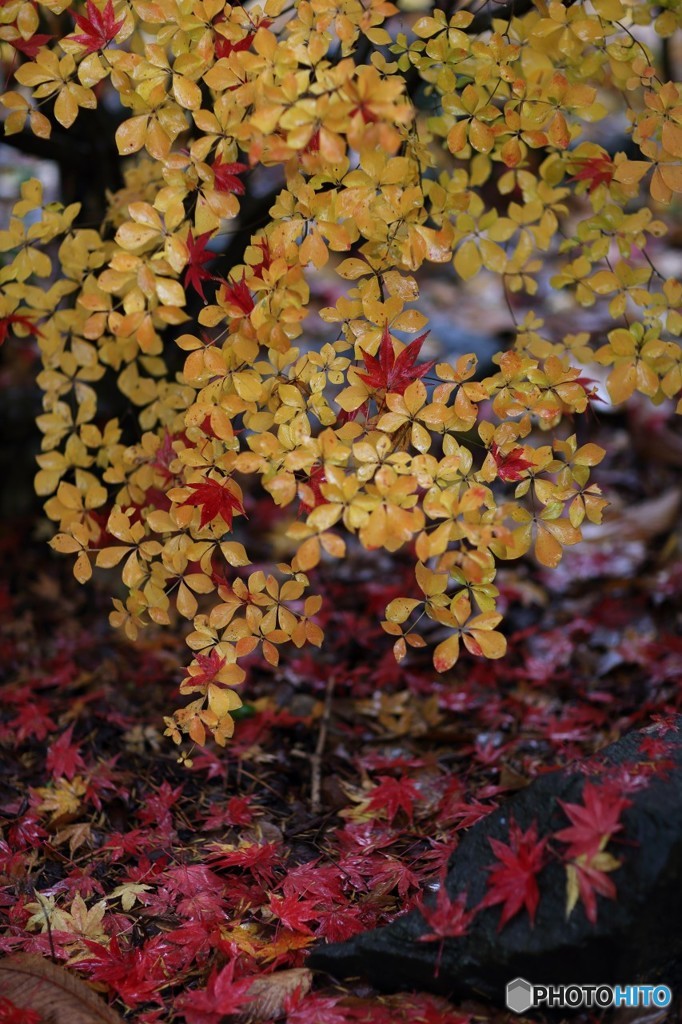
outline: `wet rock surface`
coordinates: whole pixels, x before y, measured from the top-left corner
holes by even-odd
[[[451,859],[445,883],[452,904],[466,891],[466,911],[477,909],[464,936],[424,940],[434,929],[420,911],[413,911],[386,926],[313,951],[309,965],[338,977],[363,976],[385,991],[414,988],[461,996],[481,995],[503,1005],[506,983],[519,975],[536,984],[662,982],[674,988],[682,979],[682,716],[672,716],[659,724],[631,733],[587,760],[541,776],[502,803],[501,807],[466,831]],[[567,917],[567,842],[556,835],[572,825],[562,804],[580,805],[586,784],[629,800],[605,849],[620,865],[608,872],[616,891],[614,899],[596,895],[596,920],[591,922],[580,898]],[[547,837],[545,864],[536,877],[540,896],[533,926],[524,907],[500,928],[501,905],[480,907],[489,889],[490,868],[497,863],[490,840],[510,842],[510,821],[525,831],[536,821],[539,837]],[[436,907],[436,896],[425,898],[426,908]]]

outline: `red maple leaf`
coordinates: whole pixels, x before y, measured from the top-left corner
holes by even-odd
[[[112,0],[107,0],[104,8],[101,12],[92,0],[87,0],[86,5],[87,15],[74,14],[74,18],[79,28],[83,29],[83,34],[70,37],[72,40],[84,46],[88,54],[105,48],[115,37],[125,22],[125,15],[116,22],[114,9]]]
[[[525,458],[523,447],[515,447],[506,455],[502,455],[496,443],[493,442],[490,449],[491,454],[496,464],[499,478],[506,482],[515,482],[521,480],[523,472],[532,466],[532,462]]]
[[[216,677],[225,666],[226,662],[214,647],[208,655],[197,653],[195,656],[195,660],[200,667],[200,672],[192,675],[189,678],[194,685],[200,686],[207,685],[215,680]]]
[[[214,37],[214,43],[215,55],[218,59],[228,57],[234,52],[245,51],[249,49],[255,37],[256,31],[259,27],[267,28],[273,23],[270,19],[264,18],[257,23],[251,22],[253,30],[240,40],[235,42],[228,39],[220,33],[216,33]],[[214,23],[219,23],[226,20],[223,15]]]
[[[248,315],[254,308],[254,301],[249,289],[243,277],[240,281],[236,282],[229,280],[224,284],[225,292],[224,290],[223,301],[230,303],[238,308],[244,315]]]
[[[307,922],[314,920],[318,920],[320,912],[316,901],[311,899],[299,899],[294,893],[286,896],[270,896],[270,910],[282,923],[288,929],[309,935],[313,934],[312,930],[308,927]]]
[[[371,389],[402,394],[412,382],[426,375],[435,363],[434,359],[417,367],[415,365],[428,332],[426,332],[405,347],[396,358],[387,323],[384,328],[377,358],[363,351],[362,356],[368,373],[357,373],[361,380]]]
[[[17,38],[12,40],[7,40],[15,49],[31,59],[35,58],[39,50],[55,37],[47,34],[35,34],[28,39]]]
[[[391,823],[402,808],[411,823],[413,819],[414,802],[418,796],[418,791],[414,782],[406,777],[396,779],[389,776],[379,776],[379,784],[373,789],[369,800],[368,809],[373,812],[385,810]]]
[[[230,531],[232,529],[233,513],[244,514],[245,511],[239,497],[230,490],[227,484],[223,484],[215,479],[208,479],[201,483],[189,484],[190,489],[194,492],[180,506],[188,505],[201,507],[200,529],[202,529],[218,517],[222,518]]]
[[[300,512],[307,514],[320,505],[328,503],[321,491],[321,485],[326,482],[324,466],[317,464],[311,470],[308,480],[304,482],[312,493],[312,503],[300,498]]]
[[[76,773],[84,770],[86,766],[84,761],[80,754],[78,745],[71,745],[73,729],[73,723],[60,737],[51,744],[48,750],[46,761],[46,767],[52,774],[52,778],[64,777],[70,780]]]
[[[253,246],[261,249],[262,256],[260,263],[252,266],[254,276],[262,278],[263,271],[269,269],[272,263],[272,255],[269,244],[268,238],[260,238],[253,242]]]
[[[422,902],[416,907],[432,930],[420,937],[419,941],[440,941],[439,948],[434,970],[434,978],[439,976],[440,967],[444,944],[446,938],[457,938],[465,935],[476,913],[476,908],[466,911],[467,891],[460,892],[454,901],[450,900],[443,878],[442,877],[435,906],[430,908]]]
[[[480,908],[493,906],[502,903],[503,907],[498,926],[498,932],[524,905],[533,925],[539,901],[539,892],[536,877],[544,866],[547,837],[538,840],[537,822],[533,821],[525,833],[512,818],[510,824],[508,845],[489,836],[489,842],[499,862],[489,867],[488,890],[481,903]]]
[[[223,163],[221,157],[217,156],[211,168],[214,174],[214,184],[216,189],[221,192],[228,192],[240,195],[245,194],[245,186],[238,175],[249,169],[247,165],[240,163]]]
[[[574,160],[579,165],[579,169],[568,181],[588,181],[590,194],[602,183],[609,185],[613,179],[616,168],[611,158],[607,155]]]
[[[348,1024],[349,1019],[347,1011],[337,1004],[339,1000],[335,997],[324,997],[316,994],[302,995],[300,989],[285,999],[286,1024]]]
[[[608,874],[589,863],[573,862],[572,866],[575,870],[580,898],[587,917],[591,924],[597,923],[597,910],[596,893],[607,898],[615,899],[617,893],[615,884]]]
[[[572,823],[572,825],[557,832],[555,838],[570,845],[565,854],[566,859],[572,860],[584,855],[589,860],[603,848],[611,835],[623,828],[619,820],[623,810],[632,802],[620,795],[613,787],[605,786],[600,787],[587,781],[582,792],[583,804],[572,804],[559,801],[562,808]]]
[[[200,235],[195,239],[190,227],[186,242],[189,257],[189,261],[186,269],[183,284],[186,289],[190,284],[205,302],[205,297],[202,284],[202,280],[210,280],[213,276],[204,268],[204,264],[216,258],[216,254],[210,251],[206,252],[205,248],[212,235],[212,231],[208,231]]]
[[[16,314],[10,314],[0,319],[0,347],[7,339],[10,328],[15,324],[19,324],[27,330],[32,336],[42,336],[41,332],[31,320],[27,316]],[[34,54],[26,54],[29,56],[34,56]],[[16,46],[17,50],[22,47]]]
[[[445,885],[441,882],[434,908],[420,903],[417,908],[429,926],[431,931],[421,936],[419,940],[424,942],[464,936],[467,932],[470,924],[476,914],[476,908],[466,911],[467,891],[459,893],[455,900],[450,899]]]
[[[239,867],[247,871],[258,881],[265,885],[271,885],[275,876],[275,871],[281,862],[281,850],[277,844],[268,842],[262,843],[247,843],[236,849],[232,849],[222,844],[216,843],[207,847],[208,858],[217,869]]]
[[[174,1009],[181,1009],[185,1016],[186,1024],[220,1024],[224,1017],[233,1014],[248,1001],[248,991],[253,983],[253,977],[247,977],[235,982],[234,975],[236,960],[233,960],[219,972],[214,969],[210,975],[205,989],[201,990],[188,991],[179,996],[174,1005]]]

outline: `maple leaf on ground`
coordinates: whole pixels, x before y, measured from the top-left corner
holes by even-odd
[[[272,885],[277,867],[280,865],[282,853],[277,843],[261,843],[253,842],[235,848],[227,844],[215,843],[206,847],[208,858],[216,869],[239,867],[249,872],[257,881],[266,886]]]
[[[240,163],[223,163],[222,158],[218,155],[211,166],[214,176],[214,185],[217,191],[233,193],[242,196],[245,192],[245,185],[238,175],[248,170],[248,165]]]
[[[525,906],[533,925],[539,901],[539,892],[536,877],[545,865],[545,851],[547,837],[538,840],[538,828],[535,820],[524,833],[512,818],[510,824],[508,845],[489,836],[489,842],[499,862],[489,867],[488,890],[480,904],[479,909],[503,904],[498,931]]]
[[[392,823],[402,808],[411,824],[413,819],[414,803],[419,794],[414,782],[407,777],[396,779],[389,776],[379,776],[379,783],[372,791],[369,798],[368,809],[373,812],[385,811]]]
[[[302,995],[300,990],[286,998],[285,1004],[286,1020],[287,1024],[348,1024],[349,1014],[338,1004],[339,1000],[333,997],[323,997],[315,994],[311,995]]]
[[[554,838],[570,845],[564,855],[566,860],[574,860],[584,855],[589,859],[602,850],[612,835],[623,827],[619,820],[624,809],[632,802],[621,795],[611,786],[599,786],[587,781],[584,786],[582,796],[583,804],[572,804],[558,801],[573,825],[556,832]]]
[[[219,972],[214,969],[210,975],[205,989],[186,991],[175,1000],[174,1009],[179,1010],[184,1014],[187,1024],[219,1024],[226,1016],[236,1013],[248,1000],[248,992],[254,980],[252,976],[235,981],[234,976],[236,961],[234,959]]]
[[[116,22],[114,9],[112,0],[107,0],[104,8],[101,12],[92,0],[87,0],[86,7],[87,14],[83,15],[75,13],[74,18],[79,28],[83,30],[83,34],[71,36],[71,40],[82,45],[86,48],[86,53],[93,53],[105,48],[115,37],[122,27],[125,21],[125,15]]]
[[[429,361],[419,366],[415,365],[428,332],[425,333],[406,346],[396,358],[394,346],[386,323],[383,330],[382,337],[377,358],[363,351],[362,356],[368,373],[357,373],[361,380],[370,388],[402,395],[410,384],[426,375],[435,364],[436,360]]]
[[[167,965],[153,948],[122,949],[115,934],[111,939],[108,947],[92,940],[84,939],[84,945],[90,950],[91,956],[81,960],[76,965],[77,969],[85,974],[91,981],[102,982],[110,986],[129,1007],[133,1007],[140,1003],[148,1002],[167,982],[166,969]]]
[[[71,745],[73,729],[73,723],[61,736],[50,745],[46,759],[46,767],[51,773],[53,778],[63,776],[70,780],[78,773],[84,771],[86,767],[77,745]]]
[[[216,258],[217,254],[210,251],[206,252],[206,245],[214,233],[210,230],[201,234],[195,239],[190,227],[186,242],[189,259],[183,282],[185,288],[192,286],[202,299],[206,301],[202,283],[203,280],[210,280],[214,277],[204,268],[204,264]]]
[[[317,902],[312,899],[299,899],[294,893],[286,896],[271,896],[269,905],[272,912],[282,923],[288,929],[310,935],[314,933],[308,926],[307,922],[319,920],[320,913]]]
[[[496,443],[494,441],[491,446],[490,451],[497,467],[499,478],[506,482],[513,482],[520,481],[524,472],[533,465],[532,461],[526,459],[523,447],[515,447],[506,455],[502,455]]]
[[[619,868],[622,863],[606,852],[601,852],[588,859],[584,854],[566,866],[567,880],[566,917],[570,915],[580,897],[587,917],[591,924],[595,924],[597,919],[597,908],[596,895],[599,894],[607,898],[615,899],[617,894],[615,884],[607,874]]]
[[[188,484],[193,493],[180,505],[201,507],[200,529],[202,529],[220,516],[231,531],[234,513],[244,514],[245,510],[239,497],[230,490],[228,485],[214,479],[206,479],[203,483]]]

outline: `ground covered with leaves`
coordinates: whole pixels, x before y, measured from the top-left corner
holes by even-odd
[[[103,995],[123,1020],[217,1024],[229,1013],[244,1021],[286,1021],[290,1024],[458,1024],[466,1020],[501,1020],[500,1011],[473,1002],[454,1005],[429,993],[386,997],[359,982],[341,987],[305,968],[307,952],[317,942],[342,940],[414,908],[437,882],[462,832],[542,772],[592,753],[631,729],[661,718],[682,706],[680,618],[682,590],[679,521],[682,436],[664,411],[597,414],[590,436],[609,452],[597,477],[611,504],[603,522],[552,571],[526,560],[503,565],[496,580],[505,614],[508,657],[492,662],[466,654],[451,672],[439,677],[419,648],[398,665],[380,621],[387,603],[415,586],[409,562],[384,564],[384,554],[359,552],[331,574],[322,563],[317,578],[325,601],[318,617],[328,639],[322,652],[295,653],[276,666],[254,660],[234,738],[227,747],[179,750],[164,734],[163,716],[183,675],[184,629],[144,632],[134,646],[110,629],[110,597],[95,581],[86,589],[75,584],[68,565],[49,554],[41,522],[5,523],[0,543],[4,577],[0,589],[0,669],[4,676],[1,727],[0,950],[35,955],[66,964]],[[489,882],[502,916],[530,910],[522,897],[516,909],[493,890],[506,882],[499,871]],[[0,1001],[0,1020],[28,1024],[38,1018]],[[612,891],[593,890],[594,911],[618,895],[618,870],[609,875]],[[608,849],[619,856],[616,836]]]

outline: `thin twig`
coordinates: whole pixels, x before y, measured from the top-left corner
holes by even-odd
[[[326,742],[332,706],[332,700],[335,682],[333,673],[327,683],[324,707],[314,754],[311,757],[311,814],[319,814],[321,805],[322,759]]]

